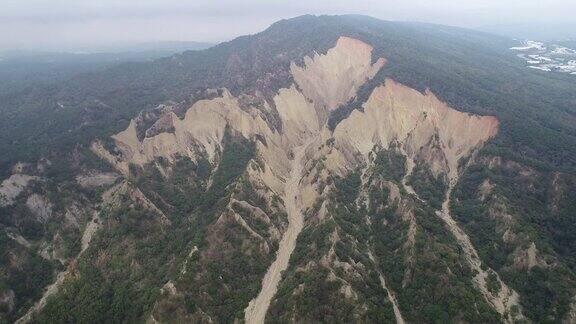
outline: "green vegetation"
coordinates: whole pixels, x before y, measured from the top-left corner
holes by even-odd
[[[98,189],[88,189],[80,187],[73,176],[88,167],[94,170],[109,170],[86,151],[78,151],[75,160],[67,156],[63,156],[48,163],[41,162],[41,169],[34,165],[26,167],[27,171],[33,175],[42,176],[42,180],[34,180],[17,198],[11,206],[0,207],[0,282],[0,286],[4,285],[12,289],[16,296],[14,310],[2,318],[12,321],[23,315],[43,293],[45,287],[55,281],[55,274],[65,268],[57,258],[66,262],[73,258],[80,252],[81,240],[81,227],[92,214],[85,211],[90,205],[89,199],[95,199]],[[40,219],[27,205],[27,200],[34,193],[47,202],[49,211],[47,219]],[[30,247],[8,238],[7,232],[22,236],[30,245]],[[71,217],[79,224],[80,229],[73,222],[66,218],[66,213],[73,211]],[[54,256],[56,260],[46,260]]]
[[[408,185],[412,186],[414,190],[420,198],[429,203],[431,207],[438,210],[442,208],[442,204],[445,199],[448,187],[445,174],[442,174],[435,176],[427,165],[417,162],[408,180]]]
[[[494,295],[496,295],[500,292],[501,288],[501,285],[495,272],[491,271],[488,276],[487,279],[487,285],[488,291]]]
[[[395,292],[404,318],[409,322],[443,323],[459,320],[470,322],[501,322],[499,315],[488,305],[472,283],[473,274],[459,251],[458,245],[440,219],[434,215],[434,210],[411,200],[416,230],[413,243],[409,243],[408,222],[403,218],[397,201],[390,201],[388,188],[378,189],[370,183],[362,188],[359,173],[353,172],[344,178],[334,178],[335,190],[329,201],[328,218],[318,224],[311,222],[299,236],[296,248],[267,318],[271,321],[286,321],[294,317],[300,321],[394,322],[395,318],[385,290],[381,287],[378,276],[379,271],[384,274],[389,288]],[[372,181],[389,178],[392,171],[381,166],[402,165],[394,162],[394,154],[383,152],[375,161],[374,170],[380,170],[372,175]],[[359,276],[350,275],[351,270],[345,271],[334,263],[320,263],[312,261],[325,259],[331,249],[334,250],[336,260],[353,265],[363,264],[352,268]],[[357,205],[358,194],[366,189],[369,194],[369,206]],[[355,293],[355,299],[345,298],[341,293],[347,283]],[[371,249],[376,261],[372,262],[367,256]],[[363,303],[369,308],[365,311],[358,309]],[[402,176],[397,168],[396,179]],[[403,199],[410,199],[407,195],[403,194]],[[339,238],[334,242],[335,232]],[[356,314],[351,319],[350,313]],[[337,279],[333,279],[332,271]]]
[[[175,243],[180,242],[178,234],[164,231],[158,221],[158,216],[139,205],[135,205],[125,196],[123,205],[107,213],[101,215],[105,227],[94,239],[89,250],[81,256],[71,278],[64,285],[60,293],[50,298],[44,310],[33,320],[38,323],[55,322],[109,322],[113,323],[141,321],[150,310],[166,275],[173,252],[183,248]]]
[[[252,186],[241,175],[254,155],[254,143],[243,138],[226,135],[224,143],[225,148],[220,161],[211,178],[211,184],[198,198],[198,204],[191,212],[191,228],[196,229],[197,233],[191,242],[203,251],[187,260],[187,270],[185,274],[177,275],[174,281],[177,288],[182,294],[177,297],[163,296],[160,300],[157,315],[159,320],[172,320],[173,313],[172,309],[178,309],[188,317],[179,319],[183,321],[194,321],[199,319],[200,314],[208,314],[214,321],[229,322],[243,318],[243,312],[251,299],[255,297],[260,289],[261,279],[272,260],[278,244],[268,236],[268,225],[262,222],[237,204],[231,204],[231,210],[237,213],[256,231],[263,237],[267,238],[271,250],[267,253],[261,249],[262,242],[254,238],[232,218],[224,208],[229,203],[231,195],[238,200],[244,201],[266,212],[274,222],[279,222],[287,216],[278,213],[269,207]],[[215,223],[219,215],[221,220]]]
[[[386,57],[386,67],[360,89],[357,98],[334,111],[329,118],[332,129],[354,109],[360,109],[372,91],[388,77],[423,92],[427,88],[454,108],[470,113],[497,116],[500,130],[462,175],[452,200],[453,215],[465,228],[484,263],[499,273],[503,280],[521,294],[522,311],[532,322],[562,321],[576,292],[576,177],[576,127],[574,123],[576,95],[573,76],[532,71],[509,50],[512,40],[461,29],[425,24],[384,22],[361,16],[319,17],[305,16],[277,23],[258,35],[242,37],[202,52],[190,52],[151,62],[121,64],[110,69],[44,85],[0,92],[0,178],[5,179],[16,160],[35,163],[41,156],[48,159],[42,183],[31,186],[12,207],[0,208],[0,290],[9,287],[17,294],[16,311],[1,320],[11,321],[24,313],[62,266],[39,257],[38,246],[53,239],[56,234],[64,240],[59,248],[66,259],[76,256],[80,248],[80,230],[64,226],[63,214],[74,202],[89,210],[100,200],[101,189],[83,189],[75,183],[75,175],[88,170],[110,170],[87,149],[96,138],[110,146],[110,135],[126,128],[131,118],[170,100],[184,110],[203,95],[194,96],[207,88],[226,87],[234,94],[262,92],[270,100],[279,88],[290,86],[289,63],[301,63],[303,55],[325,51],[342,35],[358,38],[374,46],[374,58]],[[287,222],[277,197],[274,208],[259,194],[262,190],[241,177],[247,167],[260,168],[254,157],[255,144],[228,131],[215,168],[203,156],[194,161],[180,156],[172,166],[162,159],[143,167],[132,166],[130,181],[169,217],[171,224],[161,224],[158,215],[125,197],[120,205],[102,214],[104,227],[73,270],[75,275],[49,303],[37,322],[136,322],[146,320],[157,304],[159,318],[169,320],[176,312],[182,321],[201,321],[202,311],[215,321],[230,322],[243,317],[242,311],[259,290],[260,280],[279,244],[269,236],[267,224],[236,203],[226,210],[232,196],[264,211],[279,228]],[[269,314],[272,321],[290,321],[292,313],[302,322],[331,321],[389,322],[393,319],[392,308],[376,274],[381,271],[397,295],[402,311],[409,322],[496,322],[500,320],[471,284],[472,274],[452,236],[434,213],[444,199],[447,183],[423,164],[417,164],[409,181],[427,205],[412,200],[399,188],[403,201],[390,202],[384,181],[399,182],[405,174],[405,159],[393,148],[375,153],[373,174],[364,188],[358,172],[330,180],[336,189],[327,202],[329,216],[321,221],[309,216]],[[40,223],[24,204],[30,193],[43,194],[53,205],[53,219]],[[538,247],[538,264],[530,269],[516,261],[516,256],[533,242]],[[319,262],[329,252],[341,263],[364,265],[355,277],[330,263]],[[227,212],[239,214],[266,242],[252,238]],[[33,244],[28,250],[6,237],[7,229],[16,231]],[[159,288],[170,280],[176,285],[177,295],[160,294]],[[477,189],[487,178],[495,187],[482,199]],[[282,129],[274,109],[264,115],[275,129]],[[490,291],[501,289],[493,273],[487,280]],[[187,257],[194,245],[203,251]],[[492,168],[482,159],[496,157]],[[181,276],[182,265],[186,259],[188,271]],[[376,262],[367,259],[368,251],[373,251]],[[344,297],[352,289],[356,299]],[[408,232],[411,221],[416,232]]]
[[[391,304],[387,297],[386,291],[381,287],[377,272],[362,251],[355,247],[353,242],[355,237],[364,243],[367,232],[362,216],[356,209],[347,209],[351,206],[355,206],[355,201],[358,196],[361,183],[359,173],[352,173],[349,177],[333,179],[337,190],[332,198],[336,201],[343,201],[344,208],[340,208],[336,205],[329,207],[329,214],[335,216],[316,224],[311,224],[305,227],[298,238],[295,250],[292,255],[288,270],[284,274],[277,293],[267,315],[267,320],[274,322],[290,321],[295,316],[296,321],[311,322],[391,322],[395,320]],[[370,268],[362,270],[358,267],[353,271],[360,271],[360,276],[353,276],[339,267],[330,267],[318,261],[324,259],[331,249],[334,249],[335,257],[342,262],[361,262]],[[342,292],[350,289],[354,291],[354,298],[348,297]],[[332,242],[336,230],[340,240]],[[296,270],[303,267],[307,270]],[[368,309],[363,309],[364,304]]]
[[[190,244],[209,245],[210,231],[209,227],[232,193],[230,185],[237,181],[254,152],[253,142],[227,133],[219,165],[212,174],[212,184],[208,188],[206,184],[212,167],[204,160],[194,163],[183,157],[176,162],[169,178],[162,178],[153,164],[140,168],[133,168],[135,181],[149,197],[166,211],[170,211],[170,225],[161,224],[158,214],[135,203],[130,196],[123,196],[121,205],[101,214],[105,227],[93,241],[90,248],[83,254],[75,270],[78,275],[67,281],[62,291],[49,301],[45,309],[35,320],[39,322],[128,322],[143,321],[150,315],[153,306],[160,295],[160,287],[181,270],[181,260],[189,253]],[[208,264],[206,268],[229,272],[227,278],[233,278],[232,274],[242,268],[241,264],[253,260],[243,255],[241,250],[236,250],[234,255],[224,259],[224,263]],[[217,300],[230,299],[230,305],[235,305],[233,315],[242,305],[234,301],[239,298],[243,301],[242,294],[225,296],[207,287]],[[257,258],[251,265],[257,264],[259,269],[246,267],[246,272],[258,275],[266,269],[265,262]],[[189,279],[194,279],[200,269],[193,260],[189,260]],[[219,307],[212,309],[206,307],[202,309],[217,318]],[[247,287],[255,280],[247,280],[237,287],[236,292]],[[208,285],[216,285],[215,277],[209,277]],[[237,232],[224,237],[238,238]]]
[[[499,316],[484,300],[472,283],[473,274],[459,251],[459,247],[455,240],[431,208],[425,206],[414,200],[407,202],[414,214],[415,232],[413,244],[408,231],[409,223],[402,215],[397,202],[389,201],[387,189],[383,192],[373,187],[369,189],[370,204],[366,214],[371,220],[371,243],[380,268],[386,277],[388,286],[395,292],[404,317],[409,322],[443,323],[451,322],[459,318],[469,322],[500,322]],[[410,199],[406,194],[402,199]]]
[[[554,173],[540,172],[515,163],[503,163],[491,168],[481,164],[470,167],[459,183],[454,194],[452,209],[454,217],[463,224],[482,260],[489,266],[500,274],[501,278],[521,295],[521,306],[525,315],[537,322],[558,321],[564,318],[576,292],[575,257],[574,250],[569,248],[573,241],[567,238],[574,234],[573,227],[567,225],[568,220],[574,221],[574,189],[574,176],[565,174],[554,183]],[[519,249],[526,249],[534,241],[538,250],[537,257],[555,265],[549,266],[537,265],[531,269],[517,266],[515,253]],[[482,201],[480,198],[479,188],[484,181],[489,181],[494,188]],[[512,239],[503,239],[506,230]]]
[[[374,174],[379,176],[385,179],[394,181],[400,183],[404,176],[406,171],[406,157],[399,152],[394,145],[390,149],[377,151],[374,161],[374,166],[373,170]]]
[[[14,241],[8,238],[3,228],[0,228],[0,260],[0,268],[4,270],[0,274],[0,293],[7,289],[11,289],[18,298],[15,301],[15,311],[11,313],[4,313],[0,308],[0,323],[7,322],[13,322],[25,313],[30,306],[42,295],[43,289],[55,279],[53,274],[57,264],[45,260],[34,251],[30,251],[20,246]]]

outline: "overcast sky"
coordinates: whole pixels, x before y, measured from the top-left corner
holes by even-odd
[[[274,21],[304,14],[343,14],[347,13],[364,14],[387,20],[418,21],[468,27],[503,24],[557,24],[574,23],[576,19],[576,0],[347,0],[195,0],[189,1],[157,0],[0,0],[0,50],[11,49],[57,49],[72,50],[76,48],[159,41],[186,41],[190,40],[214,42],[228,40],[240,35],[255,33],[265,28]]]

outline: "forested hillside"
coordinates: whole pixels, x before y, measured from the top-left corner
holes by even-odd
[[[65,322],[229,322],[266,316],[266,321],[431,322],[568,322],[576,320],[576,137],[576,76],[531,70],[509,50],[514,40],[465,29],[427,24],[389,22],[353,15],[349,16],[303,16],[277,22],[261,33],[236,39],[202,51],[191,51],[148,62],[122,63],[101,71],[83,73],[65,81],[28,87],[0,95],[0,248],[0,321]],[[277,257],[286,262],[271,292],[261,285],[278,269]]]

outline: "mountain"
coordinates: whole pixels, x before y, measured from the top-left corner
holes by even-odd
[[[463,322],[576,322],[576,231],[572,226],[576,217],[576,79],[571,75],[546,73],[528,68],[510,49],[517,43],[512,39],[464,29],[428,24],[388,22],[362,16],[343,16],[303,16],[277,22],[261,33],[236,39],[201,51],[191,51],[148,62],[126,63],[50,85],[33,87],[0,97],[0,142],[2,174],[0,220],[0,310],[3,321],[36,322]]]
[[[98,50],[86,48],[81,52],[51,51],[6,51],[0,52],[0,96],[39,84],[52,84],[61,82],[82,73],[91,72],[102,70],[122,62],[149,61],[188,50],[196,50],[205,49],[214,45],[209,43],[193,42],[158,42],[102,48]]]

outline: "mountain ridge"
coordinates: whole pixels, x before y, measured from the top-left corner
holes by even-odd
[[[201,52],[190,52],[144,64],[127,64],[103,73],[86,75],[50,90],[9,99],[20,106],[0,108],[17,127],[4,123],[9,141],[0,142],[10,158],[3,160],[8,175],[0,189],[10,188],[10,199],[0,206],[0,242],[7,247],[0,264],[6,276],[0,278],[0,293],[9,311],[6,318],[37,322],[53,321],[256,322],[296,321],[399,322],[461,322],[570,321],[576,293],[576,266],[572,250],[576,240],[570,226],[574,218],[574,112],[571,78],[528,71],[508,50],[508,40],[448,27],[386,22],[355,16],[306,16],[276,23],[262,33],[243,37]],[[42,289],[62,276],[53,295],[31,308],[42,296]],[[17,283],[39,277],[27,290]],[[35,134],[21,134],[33,125]]]

